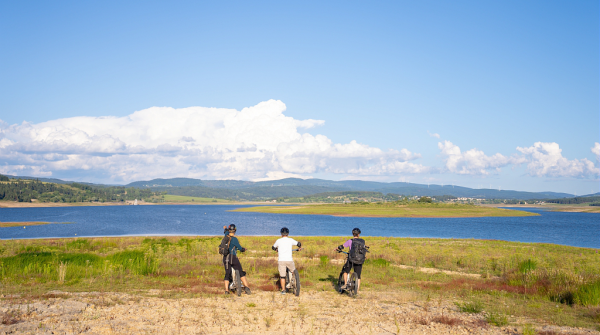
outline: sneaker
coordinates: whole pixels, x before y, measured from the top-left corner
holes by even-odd
[[[346,290],[347,288],[347,284],[345,284],[341,286],[340,289],[341,290]]]
[[[224,293],[225,295],[229,295],[231,293],[229,291],[225,291]]]
[[[282,293],[280,294],[285,295],[286,293],[286,291],[284,290],[280,292]]]
[[[247,287],[245,287],[244,290],[245,294],[249,295],[251,294],[251,290]]]

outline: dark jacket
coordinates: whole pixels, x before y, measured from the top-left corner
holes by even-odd
[[[231,239],[229,246],[229,253],[233,255],[237,255],[237,250],[242,251],[240,252],[245,252],[246,249],[244,248],[240,245],[238,240],[237,237],[233,236]],[[224,235],[228,235],[229,233],[228,229],[224,230]]]

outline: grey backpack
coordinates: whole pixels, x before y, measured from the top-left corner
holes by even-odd
[[[229,249],[231,238],[231,236],[227,235],[228,236],[224,236],[219,246],[219,254],[226,256],[229,254]]]

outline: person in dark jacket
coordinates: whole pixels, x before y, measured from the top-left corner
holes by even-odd
[[[229,245],[229,254],[223,257],[223,263],[225,270],[224,282],[225,292],[227,295],[229,292],[229,284],[232,279],[232,269],[239,271],[241,281],[245,287],[245,293],[250,294],[251,292],[246,278],[246,274],[243,270],[240,262],[237,256],[237,251],[244,252],[247,250],[239,244],[238,238],[234,236],[236,232],[236,227],[233,223],[228,227],[224,225],[224,235],[229,235],[231,239]]]
[[[356,273],[358,278],[357,283],[357,291],[360,287],[362,268],[362,264],[353,264],[348,257],[344,266],[343,269],[344,284],[340,289],[345,289],[347,285],[349,274],[353,267],[355,273]],[[345,247],[351,249],[353,239],[360,239],[361,230],[358,228],[354,228],[352,231],[353,238],[348,240],[343,244],[337,247],[336,251],[342,251]]]

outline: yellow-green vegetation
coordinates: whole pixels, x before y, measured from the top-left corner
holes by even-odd
[[[479,240],[425,239],[366,237],[370,252],[363,268],[362,290],[382,292],[411,291],[422,300],[453,300],[458,309],[467,313],[486,313],[488,323],[502,325],[513,322],[515,317],[527,317],[538,322],[595,329],[600,326],[600,255],[597,249],[580,248],[556,245]],[[141,293],[153,288],[168,292],[170,297],[222,294],[223,277],[222,258],[216,251],[222,237],[183,238],[176,237],[160,238],[129,237],[117,238],[20,240],[0,240],[0,296],[41,297],[51,290]],[[332,251],[346,239],[339,237],[300,237],[304,250],[294,254],[303,290],[332,291],[345,256]],[[239,236],[240,244],[249,250],[239,257],[254,291],[274,291],[278,280],[276,255],[270,248],[277,237],[251,237]]]
[[[562,212],[572,212],[593,213],[600,213],[600,206],[589,206],[588,204],[580,205],[557,205],[553,204],[551,205],[547,205],[543,207],[549,207],[553,210],[551,211]]]
[[[446,217],[495,217],[518,216],[534,216],[539,214],[530,212],[489,207],[484,207],[467,204],[422,203],[417,202],[405,203],[390,202],[388,203],[363,203],[341,204],[308,205],[296,206],[262,206],[236,209],[232,211],[245,212],[253,212],[287,214],[302,214],[323,215],[344,216],[367,217],[437,217],[441,218]]]
[[[224,199],[208,198],[197,197],[185,196],[173,195],[165,194],[164,197],[164,202],[185,203],[231,203],[231,201],[229,200]]]
[[[0,228],[5,227],[9,227],[26,226],[41,225],[50,224],[50,222],[0,222]]]

